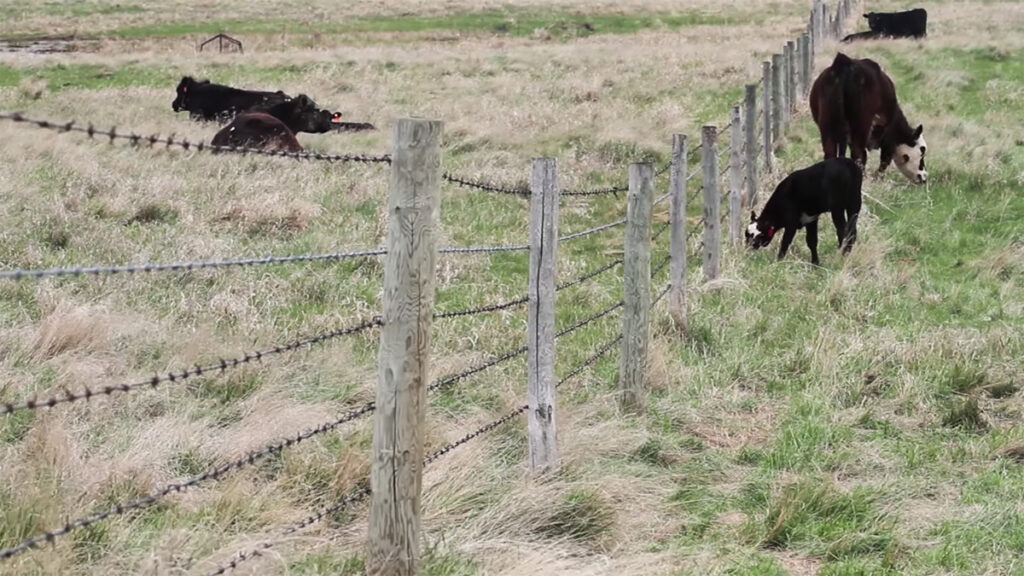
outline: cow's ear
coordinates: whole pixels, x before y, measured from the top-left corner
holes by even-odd
[[[751,223],[756,222],[756,215],[754,211],[752,209],[750,214],[751,218]]]
[[[915,142],[919,139],[923,132],[923,124],[920,124],[915,130],[911,139]]]

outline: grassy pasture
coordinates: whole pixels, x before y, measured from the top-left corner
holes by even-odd
[[[847,54],[873,57],[892,75],[910,122],[926,126],[930,184],[914,188],[894,171],[868,180],[858,246],[847,260],[837,256],[830,223],[821,227],[822,268],[811,268],[801,232],[782,263],[769,251],[726,254],[722,282],[705,287],[691,258],[691,334],[671,335],[663,305],[654,313],[650,408],[640,419],[620,415],[615,405],[616,355],[603,359],[558,393],[563,470],[543,483],[527,477],[521,420],[466,445],[425,470],[424,574],[556,574],[1024,574],[1023,430],[1024,296],[1024,8],[1015,2],[930,2],[928,39],[843,46]],[[87,51],[44,55],[0,53],[0,109],[208,140],[216,130],[172,113],[173,87],[184,73],[232,84],[299,92],[380,130],[352,135],[299,135],[307,149],[326,152],[385,152],[392,118],[412,113],[445,120],[445,169],[502,183],[524,183],[532,156],[555,155],[563,188],[619,184],[631,160],[666,161],[671,132],[697,137],[701,123],[720,123],[765,59],[804,26],[804,2],[579,2],[477,2],[278,3],[0,2],[0,35],[69,34],[92,40]],[[384,240],[387,172],[381,168],[146,150],[4,124],[0,155],[0,259],[3,269],[308,252],[380,245]],[[0,417],[0,546],[136,497],[324,421],[373,397],[377,332],[367,332],[232,372],[45,411]],[[381,266],[372,260],[171,274],[0,283],[0,399],[11,400],[134,380],[353,323],[379,310]],[[371,430],[366,419],[147,508],[74,532],[53,547],[0,562],[0,574],[200,574],[347,493],[366,473]],[[235,571],[244,574],[361,574],[366,507],[333,516]],[[435,449],[520,404],[525,380],[521,361],[501,365],[430,398],[427,450]],[[444,187],[441,244],[521,243],[528,233],[525,201]],[[525,293],[526,254],[440,258],[437,309],[448,310],[510,299]],[[442,376],[519,345],[525,323],[522,309],[436,323],[434,372]],[[620,269],[559,295],[558,326],[566,326],[620,298]],[[573,278],[621,254],[621,228],[560,246],[559,277]],[[821,157],[816,132],[804,105],[778,153],[780,172],[762,176],[764,194],[787,172]],[[560,231],[570,232],[622,217],[625,198],[564,199]],[[617,314],[558,341],[558,374],[563,374],[619,328]],[[224,23],[247,44],[245,55],[194,54],[191,46]],[[906,8],[906,2],[872,2],[862,11]],[[654,263],[664,256],[667,234],[654,250]],[[837,47],[829,45],[817,64],[826,65]]]

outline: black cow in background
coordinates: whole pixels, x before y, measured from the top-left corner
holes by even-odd
[[[918,8],[907,11],[889,13],[875,12],[867,13],[863,15],[868,21],[869,31],[851,34],[842,39],[844,43],[856,40],[882,38],[922,38],[927,36],[927,13],[925,9]]]
[[[176,90],[177,94],[171,108],[176,112],[188,110],[192,119],[200,119],[206,121],[226,121],[238,114],[260,106],[267,107],[288,100],[289,96],[281,91],[274,92],[245,90],[213,83],[208,80],[198,81],[188,75],[181,79]]]

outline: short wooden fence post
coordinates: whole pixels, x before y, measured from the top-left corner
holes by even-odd
[[[688,330],[688,314],[686,296],[687,242],[687,225],[686,221],[687,201],[687,151],[686,136],[682,134],[672,134],[672,160],[669,185],[670,189],[670,279],[669,310],[675,329],[684,333]]]
[[[559,200],[560,191],[557,183],[556,162],[555,158],[538,158],[533,160],[531,180],[530,244],[527,335],[528,422],[529,458],[531,470],[536,473],[548,472],[558,466],[557,428],[555,413],[555,314]]]
[[[703,199],[704,203],[703,214],[704,225],[703,236],[703,271],[705,280],[713,280],[718,277],[720,262],[721,242],[720,221],[720,199],[718,189],[718,176],[716,143],[717,133],[716,127],[712,125],[707,125],[702,128],[702,157]]]
[[[647,352],[649,333],[650,301],[650,245],[654,170],[650,163],[635,163],[629,165],[629,184],[624,255],[624,278],[622,318],[623,337],[621,343],[619,382],[620,392],[620,403],[624,411],[642,413],[645,404]]]

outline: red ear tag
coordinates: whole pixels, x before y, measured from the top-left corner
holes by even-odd
[[[767,230],[767,234],[768,236],[772,236],[773,235],[775,230],[774,227],[769,227]]]
[[[182,89],[182,91],[183,93],[187,92],[187,86],[183,86]]]

